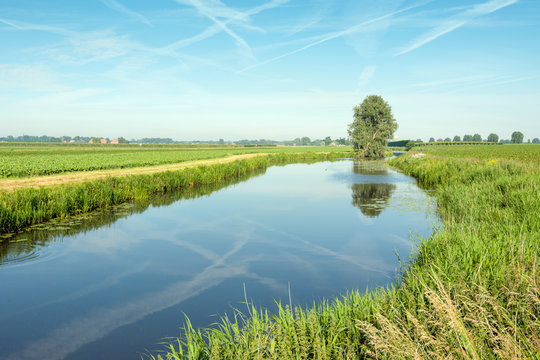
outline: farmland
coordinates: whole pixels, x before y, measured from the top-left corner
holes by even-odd
[[[318,152],[341,152],[350,148],[332,147],[237,147],[233,146],[223,147],[198,147],[178,145],[111,145],[61,144],[54,145],[16,144],[5,143],[0,145],[0,178],[27,177],[75,172],[163,165],[190,161],[222,158],[233,155],[261,153],[295,153]]]
[[[522,162],[529,162],[540,163],[540,145],[521,144],[517,145],[489,146],[481,144],[479,145],[459,145],[445,146],[441,145],[423,146],[419,146],[412,148],[416,152],[421,152],[435,156],[457,158],[483,160],[514,160]]]

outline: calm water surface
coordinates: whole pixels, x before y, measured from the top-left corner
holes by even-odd
[[[156,196],[149,201],[136,202],[82,216],[67,222],[52,222],[20,235],[0,246],[0,359],[94,359],[98,358],[137,359],[148,350],[160,349],[158,343],[166,337],[179,335],[185,312],[195,326],[207,326],[217,319],[212,315],[230,312],[232,308],[245,309],[244,283],[248,300],[257,305],[274,308],[275,300],[289,301],[289,282],[293,304],[308,304],[344,293],[347,289],[375,287],[394,281],[398,262],[397,252],[403,261],[409,258],[416,237],[429,235],[437,223],[433,200],[417,187],[414,180],[377,162],[365,163],[346,161],[276,166],[247,178],[231,180],[220,189],[202,188]]]

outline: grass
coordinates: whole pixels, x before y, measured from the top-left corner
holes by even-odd
[[[132,175],[120,177],[111,177],[78,183],[38,188],[24,188],[12,191],[6,191],[0,192],[0,234],[11,233],[18,231],[36,223],[41,223],[56,218],[62,218],[125,202],[134,199],[145,199],[153,194],[198,185],[215,183],[231,177],[236,177],[281,162],[315,159],[322,160],[330,158],[348,156],[345,152],[319,153],[302,151],[304,152],[278,152],[264,156],[260,156],[228,163],[205,165],[174,171],[167,171],[148,174]]]
[[[344,152],[344,147],[261,147],[209,146],[205,147],[184,145],[142,145],[144,146],[118,144],[114,145],[63,144],[0,143],[0,178],[18,178],[76,172],[111,169],[118,169],[179,163],[189,161],[222,158],[232,155],[262,153],[290,153],[313,152]]]
[[[212,328],[194,329],[187,318],[181,336],[169,344],[163,354],[149,357],[163,359],[485,359],[540,359],[540,293],[538,263],[540,252],[540,190],[540,167],[528,152],[530,148],[514,148],[503,157],[498,153],[487,154],[479,147],[459,151],[456,146],[448,153],[442,153],[432,146],[427,156],[415,157],[409,154],[390,160],[390,164],[419,179],[421,183],[435,188],[444,229],[421,241],[412,262],[402,269],[396,285],[363,293],[352,291],[339,298],[306,308],[277,304],[275,311],[252,308],[249,317],[237,311],[234,318],[223,317]],[[507,146],[488,147],[496,151]]]
[[[521,162],[532,162],[540,165],[540,145],[534,144],[519,144],[512,145],[507,144],[496,146],[486,146],[454,145],[450,147],[438,145],[424,146],[413,147],[414,152],[421,152],[430,154],[436,156],[455,158],[462,158],[481,160],[515,160]]]

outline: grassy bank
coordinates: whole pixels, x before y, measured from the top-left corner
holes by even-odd
[[[224,317],[211,329],[193,329],[187,321],[182,335],[161,358],[174,359],[348,359],[369,358],[392,359],[534,359],[540,357],[540,298],[538,260],[540,253],[540,190],[540,169],[536,161],[515,159],[508,160],[495,156],[465,157],[455,153],[417,156],[413,153],[390,160],[391,164],[416,177],[424,184],[434,186],[444,229],[421,242],[413,260],[402,272],[396,286],[363,294],[353,291],[336,300],[319,304],[309,309],[279,305],[275,311],[252,308],[249,317],[240,313],[233,319]]]
[[[112,205],[119,204],[132,199],[143,199],[155,193],[184,188],[189,186],[215,183],[227,178],[241,175],[281,162],[305,160],[309,159],[320,160],[336,157],[343,157],[347,153],[278,152],[264,156],[260,156],[230,163],[200,166],[176,171],[169,171],[143,175],[133,175],[121,177],[112,177],[75,184],[46,187],[37,189],[27,188],[0,193],[0,234],[11,233],[22,229],[33,224],[40,223],[54,218],[65,217]]]

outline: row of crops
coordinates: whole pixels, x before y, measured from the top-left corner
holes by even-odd
[[[51,146],[26,146],[22,144],[7,146],[3,144],[0,148],[0,178],[26,177],[85,171],[152,166],[190,161],[221,158],[233,155],[253,153],[297,152],[330,151],[343,151],[343,148],[317,147],[278,147],[260,148],[226,147],[195,148],[191,147],[169,146],[117,147],[113,146],[70,146],[60,145],[55,147]]]
[[[465,145],[443,146],[420,146],[412,148],[414,151],[427,153],[438,156],[449,157],[455,157],[473,159],[495,159],[518,160],[522,162],[540,162],[540,145],[532,144],[510,145],[505,144],[500,146],[477,146]]]

